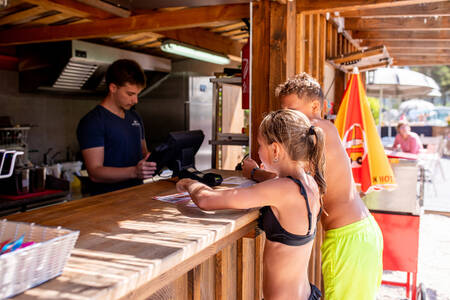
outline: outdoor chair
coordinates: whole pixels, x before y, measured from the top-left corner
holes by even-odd
[[[442,164],[441,159],[443,155],[446,144],[446,140],[442,136],[430,137],[421,136],[421,141],[425,148],[419,155],[419,159],[425,170],[425,181],[431,183],[435,192],[435,196],[437,196],[437,192],[436,183],[437,173],[440,172],[441,176],[445,181],[445,175]]]

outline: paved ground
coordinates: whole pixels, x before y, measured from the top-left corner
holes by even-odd
[[[428,211],[421,216],[421,221],[419,237],[418,283],[423,283],[425,287],[426,291],[427,300],[450,300],[450,214],[444,215],[428,212],[432,211],[450,212],[450,159],[442,159],[442,164],[445,175],[445,180],[439,172],[435,179],[436,195],[432,184],[428,183],[425,190],[424,208]],[[377,299],[381,300],[391,300],[406,299],[405,289],[401,287],[395,287],[382,285]],[[385,272],[383,278],[387,280],[400,281],[405,281],[406,277],[405,273],[399,272]]]

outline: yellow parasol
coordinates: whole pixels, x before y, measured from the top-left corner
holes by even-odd
[[[352,170],[355,183],[360,184],[363,192],[382,189],[393,189],[396,185],[392,170],[380,139],[376,129],[375,122],[372,115],[361,79],[357,69],[351,76],[345,92],[335,121],[335,125],[338,130],[344,146],[351,161]]]

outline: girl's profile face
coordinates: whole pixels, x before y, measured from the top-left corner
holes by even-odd
[[[258,140],[258,154],[260,159],[264,166],[266,170],[271,170],[272,161],[271,152],[270,153],[271,148],[264,139],[260,133],[258,133],[257,142]]]

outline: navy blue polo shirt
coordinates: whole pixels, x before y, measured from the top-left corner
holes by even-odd
[[[108,167],[125,167],[136,166],[139,161],[143,159],[141,140],[145,138],[145,133],[142,120],[135,110],[126,111],[123,119],[100,105],[98,105],[83,117],[78,124],[77,133],[78,142],[81,150],[97,147],[104,147],[104,159],[103,166]],[[141,184],[143,180],[137,179],[133,179],[122,182],[109,184],[91,182],[90,190],[92,194],[98,194],[116,190]]]

